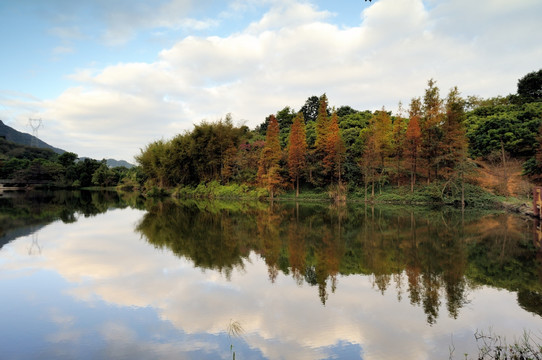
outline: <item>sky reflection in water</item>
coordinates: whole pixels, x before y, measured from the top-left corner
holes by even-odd
[[[474,331],[490,329],[510,339],[521,335],[525,328],[540,336],[542,328],[540,313],[524,311],[518,304],[516,292],[482,284],[493,280],[472,262],[479,250],[471,244],[489,242],[494,249],[498,242],[507,253],[515,253],[524,260],[528,250],[508,248],[514,243],[526,244],[531,237],[530,226],[522,220],[496,215],[464,222],[461,246],[443,235],[446,231],[424,226],[425,217],[416,214],[416,250],[426,246],[432,233],[440,232],[439,246],[452,248],[454,264],[463,259],[465,263],[453,269],[442,265],[432,273],[424,268],[433,264],[425,258],[414,264],[409,251],[405,244],[412,241],[412,234],[389,225],[410,222],[410,216],[388,215],[366,221],[352,208],[339,217],[341,210],[311,206],[297,211],[289,205],[281,205],[271,210],[260,204],[240,210],[229,205],[170,205],[158,204],[145,211],[131,208],[115,209],[90,217],[76,213],[77,221],[69,223],[54,221],[32,234],[20,236],[0,248],[0,287],[2,291],[0,352],[5,359],[51,358],[87,358],[91,359],[158,358],[231,359],[231,343],[238,359],[280,358],[289,359],[345,358],[384,359],[415,358],[448,358],[450,345],[454,344],[456,359],[466,352],[476,355]],[[460,306],[450,312],[450,283],[462,286]],[[239,322],[245,330],[241,338],[228,338],[226,331],[231,320]],[[529,290],[540,293],[540,279],[533,268],[534,278],[518,281],[528,284]],[[420,281],[422,294],[418,303],[413,300],[413,280]],[[227,255],[219,259],[215,253],[203,254],[221,247]],[[509,223],[505,236],[493,227]],[[295,273],[294,266],[303,261],[304,274]],[[299,234],[303,234],[303,249],[295,249]],[[454,271],[459,271],[460,281],[453,281]],[[499,263],[487,261],[490,269]],[[424,255],[420,249],[416,254],[421,259]],[[358,263],[344,265],[354,258]]]

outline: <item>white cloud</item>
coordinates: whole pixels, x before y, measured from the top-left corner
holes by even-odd
[[[443,96],[456,84],[464,95],[476,94],[486,97],[513,93],[518,78],[538,68],[542,62],[542,33],[537,15],[542,13],[542,2],[525,0],[512,3],[500,1],[443,1],[432,4],[418,0],[379,0],[364,10],[359,27],[341,28],[333,24],[328,12],[318,10],[308,3],[286,0],[271,2],[270,10],[243,31],[225,36],[185,37],[171,47],[160,52],[153,63],[123,63],[92,71],[84,69],[71,76],[80,86],[68,89],[60,97],[43,102],[47,118],[57,123],[58,135],[47,135],[55,146],[98,158],[108,156],[129,159],[148,143],[161,137],[168,138],[205,118],[215,120],[229,113],[253,127],[263,121],[267,115],[287,105],[299,109],[308,96],[327,93],[332,106],[349,105],[360,110],[386,107],[395,111],[398,101],[408,104],[411,98],[422,95],[428,79],[435,78]],[[123,39],[122,34],[132,34],[135,27],[182,26],[172,14],[183,14],[191,4],[184,0],[163,5],[144,19],[145,7],[123,14],[114,9],[107,21],[118,24],[108,30],[115,39]],[[241,8],[253,5],[248,1],[235,3]]]
[[[287,0],[283,1],[277,1],[275,5],[260,19],[249,26],[246,31],[249,33],[258,33],[262,31],[279,30],[286,27],[296,27],[302,24],[310,23],[328,18],[331,14],[326,11],[317,11],[314,6],[308,3],[301,3],[291,0]]]

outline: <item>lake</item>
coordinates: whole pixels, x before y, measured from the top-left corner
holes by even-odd
[[[389,206],[369,207],[359,203],[351,204],[218,201],[144,200],[132,194],[73,192],[4,193],[0,198],[0,359],[233,359],[269,359],[439,359],[477,357],[480,344],[474,334],[497,334],[510,343],[527,332],[534,338],[542,339],[542,252],[537,246],[539,229],[534,221],[502,212]]]

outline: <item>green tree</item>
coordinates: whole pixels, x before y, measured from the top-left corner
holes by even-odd
[[[169,186],[167,169],[164,165],[164,162],[167,158],[169,144],[162,140],[158,140],[147,145],[145,149],[137,156],[135,158],[137,162],[141,167],[144,173],[149,177],[150,181],[161,187]]]
[[[281,147],[286,147],[288,141],[288,137],[290,132],[290,129],[296,116],[296,112],[292,109],[287,106],[281,110],[277,112],[276,117],[277,121],[279,125],[279,136]]]
[[[119,177],[115,172],[104,163],[103,162],[97,170],[93,173],[92,178],[92,184],[96,186],[107,187],[114,186],[118,183]]]
[[[58,161],[59,163],[66,168],[70,167],[68,166],[73,166],[78,157],[78,155],[72,152],[65,152],[60,155],[59,154]]]
[[[466,102],[461,98],[457,86],[450,90],[445,104],[446,112],[442,126],[442,138],[439,163],[439,167],[443,170],[445,177],[449,178],[453,175],[458,165],[466,159],[467,151],[467,144],[464,126],[465,114],[464,108]]]
[[[465,124],[467,135],[469,142],[469,150],[472,156],[476,157],[483,156],[487,156],[492,153],[501,151],[501,146],[503,146],[505,151],[516,157],[526,157],[533,156],[538,146],[537,138],[539,126],[542,124],[542,102],[537,102],[518,105],[492,105],[482,106],[475,109],[466,114]]]
[[[422,134],[421,153],[420,155],[426,160],[427,172],[427,181],[430,182],[431,178],[431,170],[434,170],[434,178],[437,179],[438,175],[438,158],[441,147],[440,143],[441,139],[441,132],[440,125],[443,119],[442,102],[439,93],[439,89],[433,79],[430,79],[423,100],[423,109],[424,115],[420,125]]]
[[[521,98],[522,102],[529,102],[542,101],[542,69],[529,73],[525,75],[525,76],[518,80],[517,89],[517,95]]]
[[[80,177],[76,180],[81,187],[87,187],[92,186],[92,177],[94,173],[103,163],[94,159],[86,158],[82,161],[79,161],[76,165],[76,172]]]
[[[315,122],[317,118],[319,111],[320,103],[320,99],[316,96],[310,96],[302,107],[300,111],[302,112],[306,123],[311,122]]]
[[[199,182],[206,182],[214,180],[219,180],[225,184],[229,179],[228,176],[232,172],[226,167],[231,163],[241,141],[244,129],[233,127],[231,116],[227,115],[225,120],[221,120],[214,123],[203,122],[195,127],[190,136],[193,140],[190,155],[193,161],[193,165]]]

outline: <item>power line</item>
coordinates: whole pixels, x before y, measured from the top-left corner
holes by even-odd
[[[42,125],[42,118],[36,119],[29,118],[28,125],[32,128],[33,134],[30,145],[33,147],[38,147],[38,131],[39,129]]]

